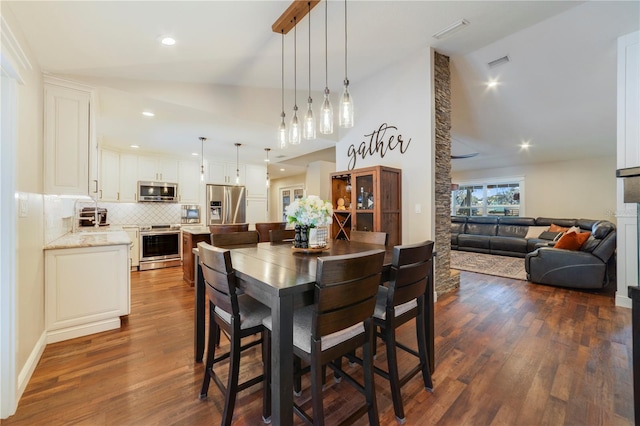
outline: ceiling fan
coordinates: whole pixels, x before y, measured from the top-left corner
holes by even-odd
[[[477,153],[472,153],[460,155],[450,155],[451,159],[460,159],[471,158],[476,156],[480,154],[476,152]]]
[[[454,151],[453,147],[458,148],[454,150],[458,152],[462,151],[462,152],[466,151],[469,153],[463,154],[451,154],[450,157],[452,159],[459,159],[472,158],[480,154],[478,152],[474,152],[464,143],[457,139],[452,137],[451,142],[452,151]]]

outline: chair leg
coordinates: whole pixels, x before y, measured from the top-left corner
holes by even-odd
[[[324,369],[319,360],[320,356],[316,357],[312,357],[310,373],[311,377],[312,407],[313,411],[313,419],[314,425],[324,426],[323,399],[322,401],[323,396],[322,389],[324,379],[323,374]]]
[[[210,311],[209,320],[209,331],[207,347],[207,357],[204,372],[204,378],[199,397],[200,399],[204,399],[207,397],[209,385],[210,383],[213,365],[213,362],[215,358],[215,346],[216,348],[215,336],[216,330],[220,330],[213,316],[214,315],[212,311]]]
[[[426,338],[426,333],[424,319],[424,315],[418,315],[416,318],[416,327],[418,351],[421,365],[421,370],[425,387],[428,391],[433,392],[433,385],[428,356],[428,352]]]
[[[294,395],[298,397],[302,395],[301,386],[301,370],[302,368],[301,363],[301,359],[297,356],[294,355]]]
[[[267,424],[271,423],[271,355],[270,357],[271,349],[271,345],[270,341],[271,337],[270,333],[266,328],[261,332],[262,338],[262,355],[264,379],[263,386],[263,422]]]
[[[234,336],[232,337],[230,347],[229,370],[228,381],[226,389],[224,410],[223,415],[223,424],[227,426],[231,425],[236,398],[238,391],[239,370],[240,358],[240,352],[241,344],[239,334],[239,330],[231,334]]]
[[[383,329],[383,334],[386,347],[387,355],[389,379],[392,397],[396,419],[400,424],[404,424],[406,420],[404,413],[403,406],[400,383],[400,379],[398,371],[395,335],[395,329],[393,324],[387,324]]]
[[[379,425],[379,420],[377,408],[377,404],[375,392],[373,375],[374,375],[373,363],[372,338],[373,332],[371,329],[374,327],[372,323],[368,328],[370,337],[363,347],[363,367],[365,394],[366,401],[368,408],[369,425]]]

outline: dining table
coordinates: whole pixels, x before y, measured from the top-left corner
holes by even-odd
[[[385,256],[383,266],[383,282],[388,280],[393,256],[393,247],[342,240],[332,240],[323,251],[311,250],[304,252],[292,249],[291,242],[277,243],[268,242],[224,247],[230,249],[232,264],[236,274],[238,288],[269,307],[272,315],[271,379],[272,395],[272,412],[271,419],[273,425],[293,425],[294,370],[293,347],[293,313],[295,308],[313,303],[313,292],[316,276],[317,257],[359,253],[376,249],[385,249]],[[207,307],[205,284],[199,260],[198,248],[194,248],[195,304],[194,350],[196,362],[202,362],[205,344],[205,314]],[[425,296],[426,313],[425,317],[429,362],[432,372],[434,368],[434,319],[432,306],[434,302],[433,279],[433,267]]]

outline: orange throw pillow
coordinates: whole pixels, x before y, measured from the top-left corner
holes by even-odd
[[[579,250],[581,246],[585,243],[591,234],[590,232],[583,232],[579,233],[573,232],[565,233],[555,245],[554,248],[572,250]]]
[[[570,229],[569,228],[556,225],[552,223],[549,227],[549,232],[566,232]]]

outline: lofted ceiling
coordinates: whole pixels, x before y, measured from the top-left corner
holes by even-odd
[[[275,150],[275,136],[281,112],[281,35],[271,32],[271,26],[288,6],[289,1],[2,1],[2,14],[11,12],[40,67],[46,72],[84,81],[98,89],[98,135],[102,144],[128,150],[135,143],[143,150],[185,156],[200,152],[199,136],[206,136],[205,157],[235,158],[234,142],[242,142],[241,161],[262,161],[265,147],[272,147],[270,172],[275,176],[301,172],[313,159],[330,159],[339,133],[283,151]],[[639,1],[354,1],[348,2],[348,76],[354,93],[359,82],[428,45],[451,57],[452,83],[452,134],[454,155],[479,154],[472,158],[451,161],[453,170],[460,170],[615,155],[616,123],[616,37],[638,30],[640,20]],[[331,0],[319,3],[297,27],[297,104],[303,112],[310,83],[315,106],[321,104],[324,85],[324,17],[328,7],[328,76],[335,105],[344,77],[344,2]],[[288,122],[293,101],[293,30],[285,38],[285,107]],[[463,17],[470,25],[440,40],[432,35]],[[508,54],[509,62],[491,69],[486,63]],[[173,47],[160,44],[160,39],[168,34],[178,41]],[[141,115],[144,108],[157,114],[152,119]],[[311,47],[311,82],[308,78],[309,43]],[[526,140],[532,145],[524,152],[518,145]],[[493,78],[498,84],[491,89],[485,84]]]

